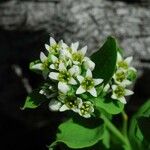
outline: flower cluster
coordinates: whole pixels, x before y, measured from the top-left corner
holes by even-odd
[[[69,46],[65,43],[62,40],[57,43],[51,36],[50,39],[50,44],[45,44],[45,48],[47,51],[47,55],[42,52],[40,54],[40,60],[36,61],[36,62],[31,64],[30,68],[33,69],[39,70],[41,71],[44,78],[45,78],[46,82],[42,88],[39,92],[39,93],[44,95],[48,98],[51,98],[49,105],[50,110],[55,111],[60,111],[71,110],[86,118],[89,118],[94,111],[94,107],[93,103],[89,100],[85,99],[82,97],[83,93],[89,95],[93,97],[97,97],[98,96],[97,91],[97,86],[101,84],[103,81],[103,79],[94,79],[92,75],[92,72],[95,66],[95,62],[91,61],[89,57],[85,56],[87,50],[87,46],[83,47],[84,48],[79,49],[79,42],[73,43]]]
[[[111,86],[110,83],[108,88],[108,85],[104,88],[107,88],[107,91],[109,87],[110,89],[111,87],[111,91],[112,93],[111,98],[114,99],[118,100],[124,104],[126,104],[126,101],[125,96],[128,96],[133,94],[133,91],[126,89],[127,86],[131,85],[132,81],[136,78],[136,72],[135,68],[131,67],[130,68],[130,64],[133,58],[132,57],[128,57],[125,59],[124,60],[118,51],[117,61],[116,72],[115,72],[111,81]]]

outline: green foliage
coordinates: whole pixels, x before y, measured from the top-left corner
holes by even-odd
[[[133,117],[131,121],[131,123],[129,131],[129,136],[133,144],[133,147],[140,150],[144,149],[143,150],[148,148],[149,146],[150,148],[150,144],[148,144],[150,140],[149,136],[147,135],[149,135],[148,131],[149,133],[149,129],[150,121],[149,123],[150,118],[149,120],[150,114],[150,100],[148,100],[139,110]],[[145,144],[146,142],[146,146]]]
[[[48,99],[44,98],[46,97],[44,96],[40,94],[39,95],[39,90],[34,90],[33,92],[29,94],[30,95],[26,97],[28,98],[26,98],[24,106],[23,105],[22,109],[31,108],[29,109],[34,109],[38,107],[39,106],[41,106],[39,105]]]
[[[77,149],[82,148],[89,147],[95,144],[103,138],[104,128],[102,120],[98,119],[87,119],[79,118],[77,119],[73,118],[75,119],[70,119],[67,121],[61,124],[58,129],[59,129],[60,133],[57,134],[57,137],[56,142],[61,142],[65,143],[68,147]]]
[[[110,147],[110,135],[109,130],[105,127],[104,131],[104,135],[102,141],[102,142],[107,149],[111,148]]]
[[[124,108],[124,104],[123,104],[119,101],[111,99],[112,98],[106,98],[98,97],[94,99],[96,107],[100,109],[101,112],[101,109],[105,110],[107,113],[115,115],[116,114],[120,114],[118,113],[122,112],[123,108]]]
[[[112,77],[116,68],[117,52],[117,46],[115,38],[111,37],[108,37],[105,43],[104,44],[98,51],[93,54],[92,54],[91,58],[95,63],[95,68],[93,72],[94,77],[99,78],[100,78],[104,79],[104,83],[107,84]]]

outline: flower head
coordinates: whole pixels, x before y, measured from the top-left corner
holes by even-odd
[[[79,79],[80,85],[78,89],[77,88],[76,94],[81,94],[85,92],[89,92],[92,96],[97,97],[97,92],[95,88],[95,86],[96,86],[102,83],[103,81],[103,79],[93,79],[92,77],[92,73],[90,69],[88,69],[86,73],[85,77],[81,76],[82,75],[77,76],[78,81]]]
[[[135,79],[136,71],[133,67],[129,67],[132,60],[132,56],[125,59],[118,53],[116,68],[116,70],[112,78],[109,83],[105,84],[101,84],[104,80],[100,78],[94,79],[92,73],[95,67],[95,64],[90,58],[86,56],[87,46],[80,48],[78,42],[73,43],[69,46],[61,40],[57,43],[54,38],[50,37],[49,44],[45,44],[46,53],[40,52],[40,59],[31,65],[31,69],[35,69],[40,70],[46,81],[46,82],[40,89],[39,93],[45,96],[50,100],[49,105],[49,109],[52,111],[57,111],[62,112],[68,110],[72,111],[76,113],[85,118],[89,118],[93,113],[95,108],[94,104],[95,97],[99,96],[101,97],[110,96],[110,93],[112,99],[118,100],[124,104],[126,103],[125,95],[126,96],[133,94],[133,92],[125,88]]]
[[[70,68],[68,71],[64,63],[60,63],[59,66],[59,72],[50,72],[49,77],[50,79],[59,81],[58,84],[58,88],[61,92],[66,93],[68,92],[70,88],[69,85],[76,85],[77,83],[77,82],[74,78],[73,76],[75,73],[73,68]]]
[[[42,52],[40,54],[40,62],[32,65],[31,68],[31,69],[40,70],[41,70],[44,77],[46,78],[49,70],[49,67],[50,61],[46,55]]]
[[[61,41],[57,43],[51,36],[50,38],[50,45],[46,44],[45,45],[45,49],[51,54],[55,55],[59,55],[60,49],[61,51],[61,46],[63,42],[61,39]]]
[[[92,113],[94,112],[94,108],[92,103],[90,101],[86,101],[81,104],[83,105],[80,105],[79,112],[79,114],[85,118],[90,118]]]
[[[124,70],[128,70],[130,68],[130,64],[133,58],[134,57],[127,57],[124,61],[123,59],[119,52],[118,51],[117,58],[117,67]]]
[[[127,89],[124,88],[126,87],[119,85],[112,85],[113,94],[112,94],[111,98],[118,100],[124,104],[126,104],[126,101],[125,96],[128,96],[133,94],[133,92]]]
[[[121,70],[117,70],[113,77],[114,80],[116,84],[129,85],[131,84],[131,80],[130,82],[127,78],[128,73],[127,75],[127,71]]]
[[[78,109],[82,103],[82,99],[78,97],[74,96],[66,96],[65,99],[61,100],[61,102],[62,100],[64,104],[62,106],[59,111],[71,110],[75,112],[78,112]]]

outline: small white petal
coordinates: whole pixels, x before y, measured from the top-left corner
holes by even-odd
[[[56,69],[55,65],[53,64],[52,63],[49,67],[52,69]]]
[[[81,94],[87,91],[81,86],[80,85],[76,92],[76,94]]]
[[[60,104],[62,103],[56,100],[51,100],[49,104],[49,109],[52,111],[58,111],[60,108],[62,104]]]
[[[53,72],[52,71],[49,75],[49,79],[50,78],[54,80],[58,80],[59,73]]]
[[[47,60],[47,59],[46,55],[42,52],[40,54],[40,58],[41,62],[43,62]]]
[[[84,77],[79,75],[80,76],[77,76],[78,81],[79,81],[81,84],[84,79]]]
[[[92,96],[97,97],[97,92],[95,88],[94,87],[89,90],[88,91]]]
[[[61,112],[68,110],[70,109],[64,104],[59,110]]]
[[[94,84],[95,86],[98,85],[103,82],[103,79],[92,79],[94,80]]]
[[[88,58],[89,57],[84,57],[83,61],[85,62],[83,64],[86,70],[87,69],[93,70],[95,67],[95,63]]]
[[[78,108],[82,108],[81,107],[83,103],[81,98],[77,98]]]
[[[42,63],[39,63],[34,65],[30,68],[34,69],[43,70],[42,65]]]
[[[77,61],[73,61],[73,64],[77,65],[81,63]]]
[[[76,42],[71,44],[71,49],[74,51],[72,52],[76,52],[78,48],[79,44],[79,42]]]
[[[117,98],[116,94],[113,93],[111,97],[113,99],[117,99]]]
[[[50,37],[50,45],[52,45],[56,44],[56,42],[54,38]]]
[[[58,85],[58,87],[59,91],[60,91],[65,94],[70,90],[70,88],[67,84],[63,82],[59,82]]]
[[[117,56],[117,62],[124,60],[123,59],[120,53],[118,51]]]
[[[68,47],[68,45],[64,43],[61,44],[61,45],[63,49],[69,48]]]
[[[90,114],[81,115],[85,118],[90,118],[92,116]]]
[[[110,86],[109,84],[106,84],[103,90],[106,92],[109,90]]]
[[[130,64],[133,59],[133,57],[131,56],[129,57],[127,57],[124,61],[128,64]]]
[[[134,94],[134,92],[130,90],[127,90],[126,88],[125,92],[125,96],[128,96]]]
[[[77,83],[75,79],[73,78],[72,77],[69,81],[69,84],[74,85],[78,84]]]
[[[80,50],[83,56],[86,54],[87,50],[87,46],[84,47]]]
[[[86,73],[86,77],[92,77],[92,73],[90,69],[88,69]]]
[[[112,89],[115,90],[117,87],[117,85],[112,85]]]
[[[73,67],[69,69],[69,72],[71,75],[75,75],[76,76],[80,74],[81,72],[81,70],[79,66],[75,65],[73,65]]]
[[[51,54],[51,59],[53,63],[54,63],[58,61],[58,58],[56,56],[52,55]]]
[[[130,85],[132,82],[128,80],[125,80],[121,83],[119,84],[122,84],[124,86]]]
[[[50,47],[48,44],[45,44],[45,48],[48,52]]]
[[[64,44],[63,40],[61,40],[57,43],[62,46],[63,42]]]
[[[71,55],[69,51],[65,49],[61,49],[60,52],[60,57],[64,58],[65,57],[71,58]]]
[[[59,71],[65,71],[66,69],[65,64],[61,62],[59,65]]]
[[[126,100],[125,97],[122,97],[118,99],[121,103],[126,104]]]

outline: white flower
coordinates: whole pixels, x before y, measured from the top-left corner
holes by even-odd
[[[72,77],[74,73],[73,70],[74,69],[71,69],[67,70],[65,65],[64,63],[60,63],[59,66],[59,72],[51,72],[49,75],[50,79],[56,80],[60,81],[58,83],[58,88],[61,92],[66,93],[68,92],[70,88],[69,85],[75,85],[77,84],[76,80]]]
[[[94,112],[94,108],[92,103],[90,101],[86,101],[81,104],[83,105],[80,105],[79,112],[78,111],[79,115],[80,115],[85,118],[90,118],[92,113]]]
[[[82,104],[82,99],[78,97],[66,97],[63,101],[64,103],[59,110],[60,111],[73,110],[71,111],[77,112],[80,110],[78,109]]]
[[[57,111],[61,108],[62,104],[60,101],[52,99],[49,104],[49,109],[52,111]]]
[[[49,69],[49,60],[47,56],[42,52],[40,54],[40,61],[42,61],[38,63],[31,66],[31,69],[41,70],[44,77],[46,78],[49,70],[48,67]]]
[[[133,58],[131,55],[131,57],[127,57],[124,61],[120,53],[118,53],[117,56],[117,67],[124,70],[127,70],[131,67],[129,66]]]
[[[85,77],[84,77],[80,75],[77,76],[78,81],[79,79],[80,85],[78,89],[77,88],[76,94],[81,94],[87,91],[88,92],[92,95],[92,96],[97,97],[97,92],[95,88],[95,86],[100,85],[98,84],[102,83],[103,79],[93,79],[92,77],[92,73],[90,69],[88,69],[86,73]]]
[[[48,68],[48,59],[46,55],[42,52],[40,54],[40,60],[41,62],[36,64],[31,67],[33,69],[44,70],[47,66]]]
[[[111,98],[114,99],[119,100],[121,103],[126,104],[126,101],[125,96],[128,96],[133,94],[133,91],[131,91],[127,89],[124,88],[126,87],[119,85],[112,85],[113,94],[112,94]]]
[[[128,76],[127,71],[125,71],[121,69],[122,70],[118,69],[120,70],[117,70],[115,74],[114,73],[113,78],[115,82],[115,83],[123,85],[123,86],[130,85],[132,82],[127,79],[127,74]]]
[[[71,51],[70,49],[71,53],[70,51],[71,55],[71,58],[70,58],[76,66],[78,64],[82,64],[82,63],[84,59],[84,55],[85,56],[87,50],[87,46],[84,47],[79,50],[78,51],[79,42],[75,42],[77,43],[72,43],[71,46]]]
[[[46,44],[45,45],[45,49],[51,54],[55,55],[59,55],[60,49],[61,51],[62,46],[61,46],[63,42],[62,40],[57,43],[54,38],[50,37],[50,45]]]

